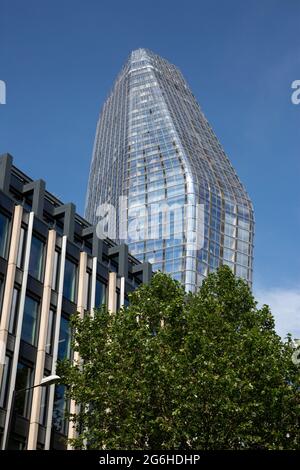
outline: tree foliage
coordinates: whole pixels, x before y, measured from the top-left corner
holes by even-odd
[[[71,442],[75,448],[108,449],[250,449],[254,448],[277,449],[295,449],[300,447],[299,422],[300,407],[299,390],[299,368],[291,360],[293,350],[290,336],[285,343],[275,332],[273,317],[267,305],[259,309],[246,283],[234,277],[230,269],[224,266],[207,278],[197,294],[186,294],[180,284],[163,273],[154,274],[150,285],[143,285],[131,294],[130,306],[113,315],[103,307],[92,316],[87,315],[81,320],[77,314],[72,320],[74,335],[73,349],[79,352],[81,363],[75,365],[67,361],[60,364],[60,373],[68,387],[68,395],[80,405],[79,414],[71,417],[78,431],[78,437]]]

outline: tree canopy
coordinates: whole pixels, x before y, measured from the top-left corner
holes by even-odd
[[[292,362],[293,347],[290,335],[284,343],[274,330],[274,320],[268,306],[259,308],[247,284],[234,276],[228,267],[223,266],[205,280],[197,294],[186,294],[182,286],[165,274],[156,273],[148,285],[143,285],[131,294],[130,305],[113,315],[104,307],[81,319],[78,314],[72,318],[73,336],[73,347],[80,355],[80,365],[66,360],[59,365],[63,381],[68,387],[68,396],[81,405],[78,414],[71,416],[79,436],[70,443],[77,448],[104,449],[183,449],[211,450],[218,449],[300,449],[300,426],[299,367]]]

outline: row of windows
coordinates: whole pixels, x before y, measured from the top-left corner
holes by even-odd
[[[35,344],[37,338],[39,303],[29,296],[26,296],[22,329],[21,339],[31,344]],[[55,430],[62,433],[66,433],[67,429],[67,422],[65,418],[66,409],[68,405],[65,399],[65,387],[61,385],[55,387],[53,418],[53,426]],[[60,321],[60,325],[58,351],[58,360],[60,360],[71,357],[71,334],[69,320],[63,315]],[[34,368],[20,360],[18,364],[15,389],[18,390],[33,386]],[[14,407],[14,412],[28,419],[31,407],[32,390],[17,394]],[[11,357],[7,354],[4,369],[1,386],[0,401],[0,408],[5,408],[6,404],[11,364]],[[55,312],[52,308],[49,313],[48,327],[46,345],[46,353],[52,354],[55,320]],[[45,387],[42,392],[40,415],[39,423],[46,426],[48,391]],[[100,305],[105,302],[106,289],[104,284],[98,281],[96,287],[96,305]],[[18,292],[15,288],[14,295],[14,306],[11,308],[14,310],[17,303],[15,294]],[[16,317],[15,313],[11,317],[10,329],[11,331],[13,322],[12,318]]]
[[[28,293],[25,299],[21,336],[22,340],[34,346],[37,344],[40,318],[40,301]],[[44,274],[45,262],[45,242],[33,234],[29,262],[29,275],[42,282]],[[76,298],[78,268],[77,264],[66,258],[63,288],[63,296],[73,302]],[[66,424],[65,415],[66,403],[64,397],[65,389],[61,386],[57,386],[55,390],[53,425],[58,432],[66,432]],[[70,356],[70,331],[68,319],[62,314],[60,325],[58,352],[58,360]],[[32,385],[34,374],[34,368],[20,359],[18,364],[16,380],[16,389],[28,388]],[[0,256],[6,258],[7,256],[10,225],[10,219],[0,212]],[[31,406],[31,392],[24,392],[16,396],[14,411],[20,415],[28,418]],[[20,286],[15,286],[13,293],[11,311],[8,330],[15,335],[18,315],[20,296]],[[5,361],[4,372],[2,378],[0,397],[0,407],[4,408],[6,404],[11,364],[12,358],[7,354]],[[54,332],[56,316],[55,308],[51,308],[49,313],[46,342],[46,354],[52,354],[53,350]],[[95,306],[97,307],[106,302],[106,285],[97,278],[96,285]],[[22,227],[17,258],[17,267],[23,268],[26,239],[26,231]],[[60,254],[55,251],[52,288],[57,291],[59,278]],[[47,390],[43,388],[43,393],[40,414],[40,424],[46,425],[46,416]],[[2,288],[3,282],[0,278],[0,287]]]
[[[21,336],[21,339],[34,346],[37,344],[40,308],[40,302],[28,294],[25,299],[24,311]],[[16,286],[13,292],[13,296],[11,310],[9,325],[9,333],[15,334],[19,305],[20,291]],[[46,353],[51,354],[52,352],[52,344],[54,335],[55,315],[55,309],[50,308],[47,335]],[[106,285],[97,279],[96,284],[95,306],[96,308],[107,302],[106,301]],[[74,290],[74,273],[71,267],[68,274],[69,280],[66,284],[69,290]]]
[[[60,360],[71,357],[71,335],[69,321],[66,317],[62,316],[61,319],[60,326],[58,350],[58,359]],[[20,390],[33,386],[34,369],[31,364],[26,364],[23,359],[18,362],[15,389]],[[26,301],[25,324],[22,330],[22,339],[31,341],[32,337],[32,332],[35,331],[36,319],[35,314],[31,315],[29,313],[29,308],[32,308],[36,312],[38,306],[33,304],[31,299],[27,296]],[[29,418],[31,403],[31,390],[23,393],[17,393],[13,411],[26,418]],[[6,355],[1,387],[0,402],[0,408],[5,408],[6,406],[9,379],[12,359],[10,355]],[[42,399],[40,418],[40,424],[45,425],[45,420],[46,398],[45,395]],[[53,322],[53,311],[51,311],[49,318],[49,322]],[[47,352],[50,345],[48,343],[46,347]]]
[[[32,238],[29,263],[29,275],[41,282],[43,282],[45,263],[45,243],[37,237],[33,235]],[[65,265],[63,293],[64,297],[74,303],[76,297],[77,281],[77,264],[66,258]],[[60,254],[55,250],[54,261],[54,265],[52,283],[52,289],[57,291],[59,279]]]
[[[168,187],[170,189],[175,187],[179,184],[183,185],[184,184],[184,180],[183,175],[179,174],[180,175],[164,178],[163,178],[154,182],[145,184],[145,182],[143,182],[144,184],[136,186],[137,185],[130,185],[129,188],[129,195],[131,196],[135,196],[139,194],[149,193],[152,191],[156,191],[162,188],[166,188]]]
[[[43,282],[45,263],[45,244],[41,239],[34,235],[32,237],[29,262],[29,267],[28,271],[29,275],[41,282]],[[76,298],[77,284],[78,268],[77,264],[66,258],[65,265],[63,292],[65,298],[73,302],[74,302]],[[0,257],[7,257],[7,253],[9,234],[10,219],[0,212]],[[26,239],[26,232],[24,228],[21,228],[20,239],[17,258],[17,267],[23,268]],[[60,254],[55,250],[54,260],[54,264],[52,284],[52,289],[57,291],[59,278]],[[14,293],[13,304],[14,306],[16,302],[16,296]]]
[[[0,213],[0,256],[4,258],[6,258],[7,254],[7,250],[9,234],[9,226],[10,222],[9,218],[4,215],[5,214]]]
[[[27,294],[25,302],[21,339],[36,346],[39,317],[39,302]],[[53,426],[55,430],[62,433],[66,433],[66,428],[67,422],[65,418],[65,413],[67,405],[65,398],[65,387],[61,385],[55,387],[53,418]],[[60,322],[58,353],[58,360],[60,360],[71,357],[71,332],[68,318],[62,315]],[[33,386],[34,368],[21,360],[18,364],[15,389],[18,390]],[[29,419],[31,405],[32,391],[27,391],[17,395],[15,401],[14,412]],[[11,357],[7,355],[5,361],[4,371],[0,391],[0,408],[5,408],[6,404],[11,364]],[[53,347],[55,320],[55,309],[50,309],[48,322],[48,326],[46,344],[46,353],[51,354]],[[96,290],[96,307],[106,302],[106,286],[97,279]],[[40,424],[45,425],[46,421],[47,399],[48,401],[47,390],[46,388],[42,390],[42,396],[40,414]],[[13,298],[12,314],[10,320],[10,332],[13,332],[17,310],[19,291],[15,288]]]

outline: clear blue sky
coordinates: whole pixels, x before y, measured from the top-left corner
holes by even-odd
[[[64,0],[0,0],[0,79],[7,83],[7,105],[0,105],[0,153],[9,152],[15,157],[15,164],[34,178],[45,178],[49,190],[66,202],[75,201],[78,212],[83,213],[86,186],[96,124],[100,108],[129,52],[138,47],[149,48],[179,66],[253,200],[256,215],[255,266],[254,278],[257,291],[285,289],[299,294],[300,266],[299,246],[300,218],[299,178],[300,174],[299,143],[300,105],[291,104],[291,82],[300,78],[300,2],[296,0],[254,0],[247,2],[239,0],[154,0],[150,1]]]

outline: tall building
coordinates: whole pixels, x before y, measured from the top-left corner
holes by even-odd
[[[46,190],[44,180],[34,181],[12,165],[12,157],[7,154],[0,157],[0,397],[0,434],[1,448],[18,449],[64,449],[67,437],[74,437],[74,427],[65,419],[65,410],[75,411],[75,403],[64,400],[65,388],[63,384],[46,387],[39,386],[43,378],[55,374],[57,359],[71,358],[69,318],[77,310],[82,316],[105,302],[112,313],[127,301],[127,294],[143,282],[147,282],[151,275],[151,266],[147,263],[141,264],[129,254],[127,245],[117,245],[110,240],[99,240],[94,227],[76,213],[74,204],[64,204]]]
[[[228,264],[238,276],[252,283],[253,239],[254,221],[251,201],[180,71],[166,60],[146,49],[139,49],[132,52],[117,78],[110,94],[103,107],[98,122],[88,185],[85,216],[92,223],[109,219],[104,217],[105,210],[98,209],[105,203],[111,204],[121,214],[116,219],[116,240],[123,239],[128,243],[131,253],[141,261],[151,261],[154,270],[163,270],[184,283],[186,289],[192,291],[201,284],[203,278],[221,264]],[[170,210],[166,217],[160,206],[168,206]],[[120,203],[120,196],[126,197],[126,203]],[[182,216],[183,223],[178,222],[178,214]],[[175,204],[178,212],[171,211]]]

